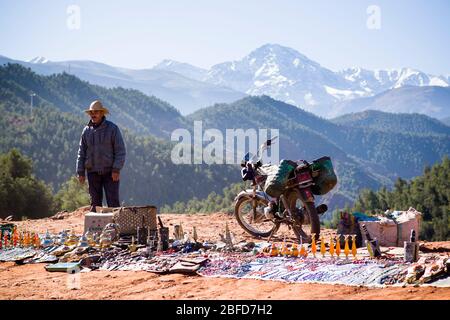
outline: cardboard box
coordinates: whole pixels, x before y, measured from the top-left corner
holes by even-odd
[[[422,213],[411,207],[406,211],[393,211],[393,219],[389,219],[385,217],[380,218],[378,221],[360,221],[358,222],[361,229],[363,240],[366,240],[365,234],[362,230],[362,224],[365,224],[369,233],[372,238],[376,238],[379,242],[380,246],[390,247],[392,246],[403,247],[405,241],[409,241],[411,230],[415,230],[416,238],[417,242],[419,238],[420,226]]]
[[[109,223],[113,223],[113,213],[102,213],[90,212],[85,215],[84,232],[90,231],[91,232],[102,232],[103,228]]]

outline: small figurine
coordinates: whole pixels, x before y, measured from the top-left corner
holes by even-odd
[[[85,233],[80,239],[78,245],[78,247],[82,248],[86,248],[90,246],[86,235]]]
[[[50,234],[48,230],[47,230],[43,240],[42,242],[42,246],[44,247],[48,247],[52,245],[53,245],[53,241]]]
[[[78,238],[74,232],[74,231],[73,229],[68,239],[65,244],[68,246],[76,245],[78,242]]]
[[[133,252],[137,251],[137,245],[136,247],[134,236],[132,236],[132,240],[130,246],[129,244],[128,249],[131,251],[129,252]]]
[[[291,252],[291,256],[296,257],[298,257],[299,253],[297,246],[298,245],[294,243],[292,246]]]
[[[278,256],[279,252],[279,251],[275,243],[273,243],[270,251],[270,256],[274,257],[277,256]]]
[[[60,245],[64,245],[66,243],[68,235],[67,234],[66,230],[63,230],[61,234],[60,235],[59,243]]]

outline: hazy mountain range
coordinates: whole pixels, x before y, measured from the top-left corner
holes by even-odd
[[[293,49],[276,44],[266,44],[254,50],[240,60],[219,63],[206,70],[189,64],[166,59],[151,68],[139,70],[114,67],[101,63],[90,61],[70,61],[54,62],[42,57],[37,57],[27,62],[15,60],[0,56],[0,64],[11,62],[19,63],[30,68],[37,73],[46,75],[65,71],[89,82],[107,87],[120,86],[139,90],[149,95],[153,95],[172,104],[184,115],[215,103],[229,103],[249,95],[266,95],[299,107],[324,117],[334,117],[347,113],[373,109],[397,113],[421,113],[440,119],[450,116],[449,75],[431,75],[418,70],[407,68],[388,70],[369,70],[358,67],[337,71],[332,71]]]
[[[46,75],[65,72],[74,75],[83,80],[108,88],[119,87],[135,89],[140,91],[148,95],[152,95],[169,102],[185,114],[217,102],[229,102],[234,101],[245,96],[245,94],[232,89],[215,85],[189,78],[179,73],[157,68],[137,70],[114,67],[102,63],[91,61],[69,61],[53,62],[41,57],[35,58],[27,62],[10,59],[0,55],[0,64],[13,63],[17,63],[30,68],[35,72],[39,74]]]

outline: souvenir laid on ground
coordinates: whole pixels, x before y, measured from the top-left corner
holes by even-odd
[[[91,232],[102,232],[102,231],[106,225],[113,222],[113,213],[106,213],[90,212],[85,215],[84,230],[84,232],[90,231]]]
[[[16,261],[20,261],[34,256],[37,252],[34,248],[25,248],[17,247],[19,248],[14,248],[6,250],[1,250],[0,253],[0,260],[1,262]]]
[[[45,269],[50,272],[59,272],[76,273],[80,271],[81,270],[79,264],[80,263],[55,263],[57,264],[52,264],[45,266]]]
[[[376,245],[369,245],[373,235],[363,230],[368,241],[367,246],[358,247],[356,234],[314,237],[313,243],[294,243],[284,240],[278,243],[266,242],[238,241],[230,231],[227,222],[217,242],[210,241],[198,242],[198,228],[193,228],[192,237],[184,231],[181,225],[177,225],[175,234],[179,239],[168,239],[168,228],[163,226],[160,220],[160,229],[148,231],[146,244],[137,244],[138,237],[133,235],[120,235],[119,226],[113,223],[105,226],[101,236],[88,232],[83,235],[65,231],[52,235],[48,231],[40,237],[37,233],[19,231],[14,226],[3,240],[3,246],[0,250],[0,261],[11,261],[19,264],[36,263],[55,263],[44,267],[48,271],[72,272],[101,270],[112,271],[144,271],[161,274],[168,273],[196,274],[209,277],[223,277],[268,280],[303,283],[311,282],[318,283],[381,287],[391,285],[430,285],[449,286],[450,260],[447,252],[434,252],[426,253],[414,251],[414,258],[409,259],[409,243],[416,243],[415,231],[410,233],[408,244],[403,247],[387,247]],[[163,227],[165,231],[164,237],[159,232]]]
[[[196,273],[200,268],[208,259],[209,258],[205,258],[199,257],[201,258],[191,259],[179,259],[178,262],[169,269],[169,273],[185,273],[189,274]]]

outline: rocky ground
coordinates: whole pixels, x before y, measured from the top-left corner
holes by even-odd
[[[44,268],[44,264],[24,265],[16,265],[12,263],[0,263],[0,299],[201,299],[348,299],[352,300],[369,299],[398,299],[402,300],[419,299],[429,299],[450,300],[450,288],[422,287],[408,287],[372,288],[337,285],[307,284],[294,284],[272,281],[241,279],[210,278],[177,274],[160,275],[142,271],[117,271],[113,272],[99,271],[80,273],[80,290],[69,290],[67,284],[69,276],[64,273],[49,273]],[[218,241],[220,233],[224,232],[226,220],[230,228],[238,240],[254,240],[241,229],[233,217],[222,213],[215,214],[161,214],[164,224],[169,227],[172,235],[174,225],[182,223],[184,231],[192,231],[192,226],[196,226],[200,240]],[[54,220],[50,218],[17,222],[19,228],[42,233],[46,231],[58,232],[64,229],[74,229],[77,234],[83,232],[84,214],[88,208],[83,208],[65,215],[64,219]],[[450,243],[426,243],[421,246],[426,250],[450,250]],[[286,230],[279,230],[280,237],[292,235]],[[325,234],[333,231],[325,229]]]

